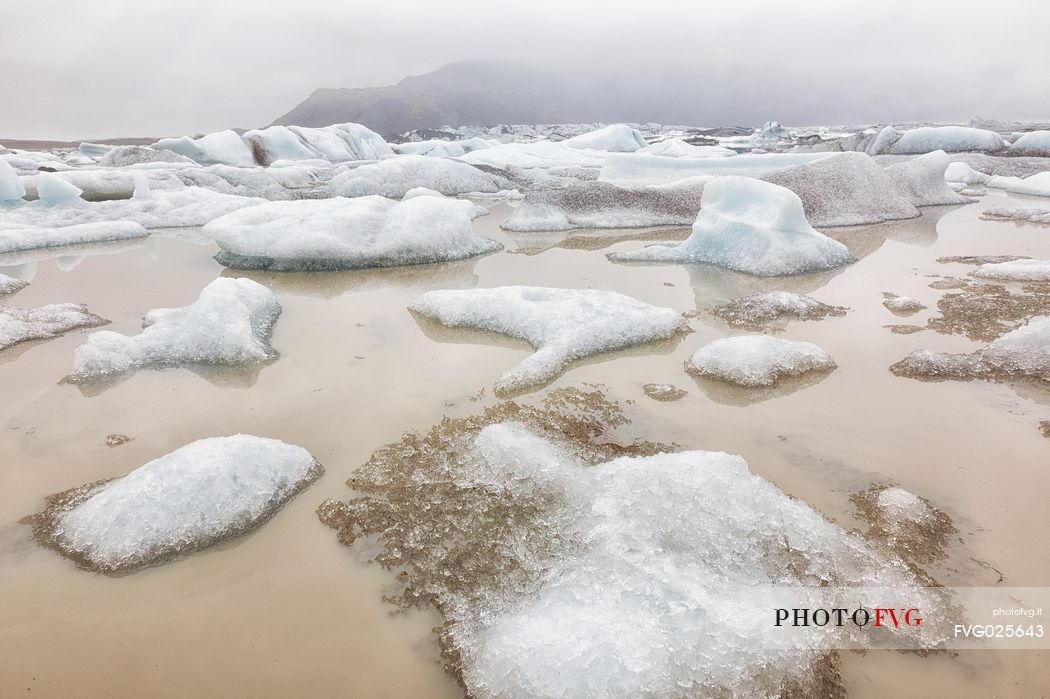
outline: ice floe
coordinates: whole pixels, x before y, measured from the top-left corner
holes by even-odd
[[[801,199],[805,215],[812,226],[842,226],[868,224],[917,217],[920,213],[911,202],[902,196],[890,177],[872,158],[862,153],[842,153],[828,156],[813,162],[780,169],[762,177],[765,181],[790,189]],[[939,185],[947,189],[943,181]]]
[[[410,310],[433,319],[448,327],[470,327],[503,334],[526,341],[536,349],[535,353],[507,372],[496,383],[496,391],[504,392],[548,382],[561,373],[571,361],[590,355],[619,349],[643,342],[670,337],[685,328],[681,314],[671,309],[655,306],[616,292],[600,290],[510,286],[489,289],[443,290],[427,292],[410,304]]]
[[[123,373],[142,368],[157,368],[187,365],[238,365],[268,360],[277,354],[268,344],[273,326],[281,310],[273,292],[252,280],[222,277],[212,282],[202,290],[197,300],[186,307],[151,310],[145,315],[142,333],[129,337],[109,330],[93,333],[75,352],[69,379],[80,380]]]
[[[787,340],[766,335],[745,335],[718,339],[704,346],[686,361],[686,371],[702,376],[715,378],[746,387],[774,386],[781,378],[801,375],[809,371],[834,369],[836,365],[826,352],[813,343]]]
[[[914,351],[890,368],[895,374],[916,378],[943,379],[989,379],[1030,378],[1050,382],[1050,315],[1031,318],[1026,324],[1011,331],[981,349],[969,354],[952,354],[921,350]]]
[[[341,198],[311,201],[270,202],[240,210],[214,220],[204,227],[203,232],[214,239],[221,249],[216,259],[230,267],[281,270],[326,270],[431,263],[462,259],[498,250],[502,244],[473,233],[471,222],[476,213],[476,206],[468,201],[435,196],[421,196],[398,202],[377,195],[351,199]]]
[[[52,338],[69,331],[82,328],[95,327],[110,322],[87,311],[85,306],[73,303],[59,303],[31,309],[23,309],[4,306],[0,306],[0,351],[21,342]]]
[[[0,253],[15,252],[39,248],[54,247],[138,238],[148,235],[148,231],[138,223],[127,221],[108,221],[104,222],[80,223],[56,227],[36,226],[23,226],[12,228],[0,228]],[[41,218],[47,217],[46,213]]]
[[[467,457],[465,483],[482,490],[497,489],[512,501],[561,504],[546,516],[544,534],[566,539],[567,554],[529,554],[527,546],[515,545],[504,555],[525,557],[519,565],[536,576],[537,582],[516,593],[444,599],[442,609],[449,619],[448,638],[458,651],[467,692],[473,696],[505,697],[780,696],[786,683],[809,687],[817,660],[834,644],[829,635],[815,628],[791,628],[790,640],[778,640],[769,614],[771,595],[806,586],[897,586],[906,594],[922,596],[917,583],[898,558],[884,555],[749,470],[744,458],[720,452],[696,451],[619,458],[592,466],[518,422],[485,426]]]
[[[981,265],[971,273],[980,278],[1008,281],[1050,281],[1050,260],[1023,259]]]
[[[306,449],[273,439],[240,434],[195,441],[145,464],[122,477],[105,482],[89,484],[51,498],[50,506],[32,519],[36,538],[87,568],[109,574],[125,574],[187,554],[240,535],[260,526],[286,503],[323,474],[323,468]]]
[[[659,244],[633,251],[609,254],[611,260],[709,264],[761,276],[790,275],[829,269],[852,261],[846,246],[814,230],[806,219],[802,202],[794,192],[774,184],[746,177],[729,176],[714,179],[705,185],[699,214],[689,238],[679,244]]]
[[[1025,221],[1033,223],[1039,223],[1050,224],[1050,209],[1005,207],[993,207],[981,213],[982,218],[987,220],[1020,221]]]

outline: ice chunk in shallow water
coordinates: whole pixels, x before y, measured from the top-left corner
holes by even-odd
[[[901,296],[885,291],[883,304],[885,308],[898,315],[909,316],[927,308],[920,300],[912,297]]]
[[[869,224],[916,217],[921,214],[911,202],[901,196],[888,174],[870,157],[862,153],[849,152],[829,156],[811,163],[781,169],[763,176],[764,180],[791,190],[801,198],[806,217],[812,226],[840,226]]]
[[[141,466],[125,476],[100,484],[90,484],[53,498],[50,506],[33,520],[35,534],[39,540],[88,568],[110,574],[124,574],[177,557],[234,537],[258,527],[286,503],[323,474],[323,468],[305,449],[271,439],[240,434],[196,441]]]
[[[553,380],[570,362],[586,356],[672,336],[684,328],[682,316],[674,310],[651,305],[613,291],[512,286],[489,289],[443,290],[426,292],[410,305],[409,309],[451,327],[471,327],[498,333],[525,340],[537,351],[500,378],[495,385],[497,392],[507,392]]]
[[[37,197],[42,204],[60,204],[72,201],[80,201],[81,189],[54,173],[43,172],[34,177],[34,183]]]
[[[0,253],[6,253],[40,248],[55,247],[129,239],[147,236],[148,232],[140,224],[128,221],[86,223],[54,227],[32,226],[8,229],[0,229]],[[49,216],[47,212],[28,208],[21,211],[31,217],[34,211],[39,211],[41,217]]]
[[[399,203],[376,195],[352,199],[338,198],[311,201],[271,202],[232,213],[210,222],[203,229],[222,249],[215,259],[229,266],[241,268],[262,268],[284,271],[342,269],[431,263],[462,259],[501,249],[501,244],[473,233],[471,222],[476,213],[476,206],[469,201],[430,196],[415,197]]]
[[[898,523],[917,522],[923,520],[931,514],[930,509],[922,499],[910,492],[898,487],[890,487],[882,490],[879,494],[876,503],[880,510],[882,516],[892,522]]]
[[[976,200],[957,193],[947,186],[945,174],[949,164],[948,155],[943,151],[939,150],[889,166],[885,169],[893,185],[902,196],[915,206],[944,205],[971,203]]]
[[[826,352],[813,343],[787,340],[766,335],[749,335],[724,338],[709,343],[696,352],[686,363],[686,369],[692,373],[715,378],[746,387],[773,386],[783,377],[797,376],[810,371],[835,369],[836,364]]]
[[[718,265],[732,270],[765,276],[797,274],[835,268],[852,260],[845,246],[813,229],[806,219],[801,201],[797,195],[786,188],[751,178],[733,176],[716,178],[705,185],[699,214],[690,237],[681,243],[653,245],[636,251],[609,254],[613,261],[643,261]]]
[[[218,278],[204,288],[195,303],[179,308],[150,310],[145,317],[143,331],[133,337],[110,331],[95,332],[75,351],[73,365],[68,379],[81,380],[126,372],[145,367],[167,367],[191,364],[236,365],[266,360],[277,354],[268,344],[272,328],[281,310],[273,292],[250,279]]]
[[[847,313],[847,308],[825,304],[811,297],[795,293],[778,291],[749,295],[713,309],[711,313],[735,327],[758,327],[770,322],[786,318],[802,320],[819,320],[829,316],[843,316]]]
[[[70,330],[104,325],[110,321],[88,312],[85,306],[73,303],[50,304],[33,309],[23,309],[0,306],[0,351],[19,343],[39,339],[50,339]]]
[[[973,271],[973,275],[982,278],[1009,281],[1050,281],[1050,260],[1020,259],[998,263],[983,264]]]
[[[899,586],[908,598],[923,596],[916,580],[897,558],[887,557],[750,471],[742,457],[718,452],[697,451],[619,458],[590,467],[518,422],[486,426],[478,435],[467,465],[478,488],[495,488],[525,502],[563,503],[560,511],[545,518],[566,528],[549,532],[569,542],[554,560],[522,560],[521,567],[536,574],[536,585],[514,595],[488,594],[467,605],[443,598],[449,637],[460,655],[464,682],[471,697],[567,697],[781,696],[785,682],[803,682],[832,641],[816,628],[792,628],[789,642],[775,643],[769,604],[763,604],[763,591],[810,586]],[[503,555],[519,555],[526,547],[516,546]]]
[[[0,273],[0,296],[8,295],[16,292],[28,286],[28,282],[20,279],[14,278],[4,274]]]
[[[1035,379],[1050,382],[1050,316],[1038,316],[1031,319],[1024,325],[995,340],[985,347],[970,354],[952,354],[921,350],[913,351],[903,359],[890,367],[892,373],[913,378],[944,379],[987,379],[1002,380],[1014,377]]]
[[[25,189],[15,169],[5,160],[0,157],[0,204],[12,202],[18,202],[22,200],[26,193]]]
[[[1003,207],[993,207],[981,213],[981,218],[986,220],[1015,221],[1027,221],[1033,223],[1050,224],[1050,209]]]

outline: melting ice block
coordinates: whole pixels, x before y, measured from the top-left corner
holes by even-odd
[[[593,131],[569,138],[562,142],[564,145],[576,148],[599,150],[610,152],[634,152],[648,145],[640,132],[624,124],[614,124]]]
[[[682,316],[672,309],[654,306],[613,291],[512,286],[489,289],[443,290],[427,292],[410,305],[409,309],[451,327],[471,327],[498,333],[524,340],[536,348],[536,352],[502,376],[496,384],[496,391],[508,391],[553,380],[572,361],[593,354],[619,349],[643,342],[670,337],[683,328]]]
[[[764,276],[797,274],[834,268],[852,261],[846,246],[814,230],[806,219],[802,202],[796,194],[783,187],[747,177],[731,176],[713,179],[705,185],[699,214],[689,238],[682,242],[654,245],[635,251],[609,254],[613,261],[642,261],[717,265],[737,271]]]
[[[944,205],[972,203],[976,200],[957,193],[947,186],[945,173],[950,163],[948,155],[943,150],[937,150],[918,157],[888,166],[885,170],[897,191],[914,206]]]
[[[238,268],[260,268],[278,270],[329,270],[431,263],[462,259],[502,249],[500,243],[473,233],[471,222],[476,212],[476,206],[468,201],[435,196],[420,196],[397,202],[377,195],[351,199],[341,198],[267,203],[237,211],[212,221],[202,231],[213,238],[222,249],[216,257],[221,263]]]
[[[712,342],[698,350],[686,363],[686,369],[692,373],[715,378],[746,387],[773,386],[783,377],[797,376],[810,371],[835,369],[836,364],[826,352],[813,343],[787,340],[766,335],[750,335],[724,338]]]
[[[39,248],[55,247],[129,239],[147,236],[148,232],[140,224],[129,221],[104,221],[106,222],[81,223],[56,227],[29,226],[7,229],[0,229],[0,253],[14,252]],[[52,217],[48,211],[41,209],[25,211],[27,220],[34,220],[33,211],[39,212],[37,219],[46,220]],[[58,218],[67,219],[65,213],[59,213]]]
[[[889,149],[891,154],[921,154],[941,150],[947,152],[962,152],[966,151],[993,152],[1002,150],[1007,147],[1007,143],[998,133],[988,130],[957,126],[943,126],[941,127],[921,127],[905,131]]]
[[[1050,316],[1038,316],[1031,319],[1025,324],[995,340],[985,347],[969,354],[952,354],[921,350],[913,351],[903,359],[890,367],[893,373],[914,378],[945,379],[1006,379],[1014,377],[1050,381]]]
[[[42,339],[50,339],[70,330],[104,325],[109,321],[91,313],[83,305],[71,303],[61,303],[48,305],[33,309],[23,309],[0,306],[0,351],[21,342]]]
[[[984,184],[990,180],[991,176],[975,170],[966,163],[957,161],[949,163],[944,173],[944,178],[946,182],[965,184],[965,185]]]
[[[95,332],[75,352],[70,379],[81,380],[131,371],[143,367],[169,367],[189,364],[234,365],[260,361],[273,357],[277,353],[268,345],[272,329],[281,308],[271,290],[249,279],[219,278],[204,288],[194,303],[180,308],[151,310],[145,315],[144,330],[133,337],[110,331]]]
[[[823,629],[798,627],[778,640],[770,612],[775,605],[764,594],[808,589],[819,595],[820,587],[885,586],[928,604],[918,582],[899,559],[885,555],[751,472],[742,457],[719,452],[697,451],[620,458],[590,467],[520,423],[488,425],[476,438],[466,481],[524,502],[560,503],[559,512],[547,515],[540,533],[567,541],[565,552],[550,559],[527,558],[528,546],[507,546],[505,556],[525,555],[520,568],[535,573],[536,584],[463,599],[443,599],[449,637],[461,657],[464,683],[471,697],[578,697],[781,696],[786,682],[806,683],[816,661],[834,645],[836,636]]]
[[[0,204],[18,202],[22,200],[26,193],[25,189],[15,169],[5,160],[0,157]]]
[[[202,164],[225,164],[243,167],[251,167],[256,165],[252,152],[238,134],[230,129],[219,132],[211,133],[196,139],[184,136],[183,137],[162,139],[153,144],[153,148],[168,150]]]
[[[910,201],[901,195],[890,177],[870,156],[855,151],[828,156],[816,161],[778,170],[762,177],[765,181],[787,188],[800,197],[807,220],[813,225],[822,226],[862,225],[916,217],[921,214]],[[946,188],[943,180],[939,186]]]
[[[71,201],[80,202],[81,189],[56,174],[48,172],[43,172],[33,177],[36,194],[40,203],[51,205],[64,204]]]
[[[147,463],[123,477],[103,483],[86,485],[53,499],[48,508],[34,518],[34,531],[39,540],[88,568],[110,574],[125,574],[207,547],[257,528],[293,497],[322,475],[324,469],[305,449],[273,439],[242,435],[198,440]]]

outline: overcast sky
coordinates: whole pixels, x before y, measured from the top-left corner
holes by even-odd
[[[344,2],[305,0],[277,3],[243,0],[117,1],[0,0],[0,137],[61,139],[175,135],[268,124],[318,88],[385,85],[463,58],[503,58],[590,69],[671,72],[710,88],[721,118],[746,123],[760,113],[786,121],[816,123],[869,122],[914,119],[965,120],[974,114],[1001,119],[1050,119],[1050,2],[1043,0],[954,1],[756,2],[751,0],[606,2],[451,0],[439,2]]]

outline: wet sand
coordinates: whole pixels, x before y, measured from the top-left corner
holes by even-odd
[[[551,387],[604,383],[612,400],[636,400],[632,433],[657,441],[741,454],[758,473],[847,528],[864,528],[849,497],[876,484],[895,483],[923,497],[952,517],[960,539],[929,571],[944,586],[993,585],[1036,586],[1050,582],[1050,561],[1034,533],[1047,529],[1050,447],[1038,424],[1050,418],[1050,389],[983,382],[924,382],[893,376],[887,368],[915,348],[968,353],[981,343],[928,330],[903,336],[884,327],[901,321],[882,305],[884,291],[919,298],[927,307],[906,322],[924,326],[942,292],[929,288],[936,275],[963,276],[973,267],[936,262],[942,256],[1011,254],[1050,259],[1050,237],[1045,228],[981,221],[978,214],[993,205],[1036,206],[1030,198],[994,194],[968,207],[926,209],[922,219],[828,232],[848,245],[860,261],[840,270],[785,279],[761,279],[710,268],[611,264],[604,253],[645,245],[610,231],[608,248],[589,243],[516,252],[516,240],[497,229],[509,210],[502,204],[475,224],[478,231],[504,241],[509,251],[452,264],[359,272],[296,274],[230,272],[211,260],[215,247],[161,236],[91,255],[46,253],[13,267],[0,258],[0,272],[32,278],[33,285],[4,302],[24,307],[72,300],[113,321],[110,330],[136,332],[147,309],[188,304],[216,275],[248,276],[274,289],[284,309],[272,339],[281,359],[253,371],[142,371],[121,381],[89,386],[61,384],[83,332],[0,352],[0,420],[5,456],[0,483],[0,696],[178,696],[193,695],[454,697],[462,692],[442,671],[432,629],[440,620],[431,612],[400,613],[380,599],[392,578],[339,544],[313,512],[322,499],[346,499],[345,478],[376,449],[410,430],[426,430],[443,416],[464,417],[491,403],[494,380],[532,350],[520,343],[477,333],[461,333],[419,322],[404,308],[427,289],[521,284],[612,289],[685,312],[700,310],[686,337],[578,362]],[[35,547],[19,518],[39,510],[44,496],[87,482],[118,476],[193,439],[239,432],[274,437],[303,446],[325,464],[327,475],[245,539],[117,580],[81,571],[54,553]],[[788,382],[779,390],[757,392],[690,378],[681,367],[692,351],[732,330],[707,311],[737,296],[778,289],[807,293],[828,304],[851,307],[847,316],[790,324],[780,337],[816,342],[833,356],[839,368],[815,382]],[[1050,654],[1014,651],[924,657],[894,653],[843,654],[843,671],[849,696],[1033,696],[1050,685]],[[689,392],[677,402],[654,402],[642,389],[649,383],[673,384]],[[111,432],[133,439],[115,448],[104,443]]]

